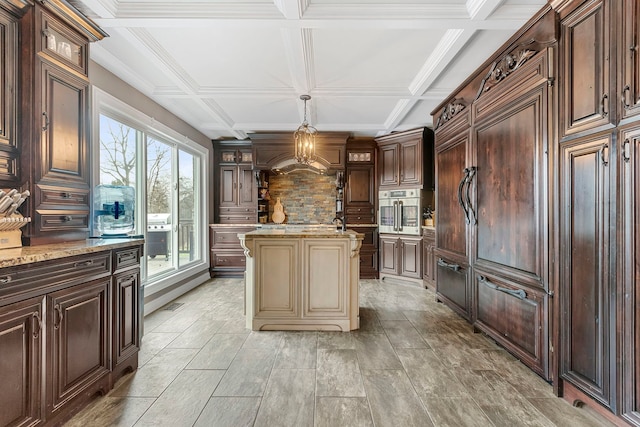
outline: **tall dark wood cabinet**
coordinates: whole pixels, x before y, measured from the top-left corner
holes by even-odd
[[[217,161],[218,190],[216,194],[216,211],[214,216],[219,224],[257,224],[257,185],[252,162],[252,150],[250,144],[240,144],[229,142],[215,142],[214,145]]]
[[[64,0],[47,0],[30,7],[19,23],[20,45],[20,82],[21,140],[30,142],[21,146],[22,188],[32,191],[24,206],[25,216],[32,216],[32,222],[23,229],[23,241],[28,245],[85,239],[88,235],[90,200],[89,176],[90,124],[88,65],[90,42],[99,40],[107,35],[103,31]]]
[[[17,123],[18,106],[18,20],[30,4],[26,1],[17,1],[15,2],[0,2],[0,188],[15,188],[20,179],[20,141]]]
[[[347,227],[363,234],[364,238],[360,251],[360,278],[378,278],[378,236],[376,220],[376,145],[374,140],[369,140],[352,138],[347,141],[346,154],[344,201],[344,211]]]
[[[466,198],[471,184],[469,172],[470,161],[467,156],[470,151],[470,110],[463,104],[456,102],[444,107],[452,111],[459,110],[458,114],[447,119],[441,119],[435,130],[436,146],[436,210],[437,214],[436,225],[436,246],[434,252],[436,260],[436,291],[438,300],[442,301],[467,320],[471,319],[471,303],[467,232],[469,220]]]
[[[555,150],[550,144],[555,126],[551,113],[556,90],[554,83],[557,35],[556,15],[548,5],[543,9],[470,78],[435,113],[437,191],[436,196],[436,294],[439,299],[472,323],[475,330],[484,332],[545,379],[552,379],[549,350],[551,325],[549,232],[550,216],[548,199],[550,186],[549,157]]]
[[[412,130],[394,133],[376,138],[379,159],[378,170],[378,179],[379,189],[398,188],[405,188],[409,187],[430,190],[434,188],[434,177],[432,168],[433,162],[432,154],[433,150],[433,131],[428,128],[419,128]]]

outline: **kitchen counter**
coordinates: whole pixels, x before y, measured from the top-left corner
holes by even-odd
[[[58,259],[77,255],[86,254],[131,246],[131,245],[144,243],[144,239],[98,239],[91,239],[44,245],[28,246],[0,250],[0,268],[9,267],[49,260]]]
[[[322,330],[349,331],[359,328],[359,304],[358,289],[360,256],[359,252],[364,235],[351,230],[337,232],[335,227],[325,226],[297,226],[264,228],[238,235],[246,257],[245,296],[246,327],[253,330]]]

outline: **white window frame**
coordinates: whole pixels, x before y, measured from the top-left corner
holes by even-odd
[[[194,171],[194,191],[198,204],[197,209],[200,213],[199,229],[201,238],[199,244],[199,259],[180,267],[176,259],[176,270],[152,277],[153,281],[148,281],[146,254],[141,263],[141,279],[146,294],[154,293],[180,282],[190,280],[196,274],[209,269],[208,227],[208,195],[206,182],[209,182],[209,170],[206,166],[208,159],[208,152],[205,148],[167,126],[159,122],[99,88],[92,86],[92,113],[93,125],[91,131],[95,147],[90,147],[90,155],[92,167],[91,188],[95,187],[100,181],[99,173],[100,169],[99,149],[100,133],[100,115],[104,114],[143,133],[145,137],[136,139],[137,172],[136,177],[136,216],[135,223],[136,231],[146,235],[147,226],[146,203],[146,191],[138,191],[139,188],[146,189],[146,135],[173,145],[173,153],[177,162],[178,148],[200,159],[199,171]],[[173,209],[172,215],[178,215],[177,201],[172,197]],[[177,230],[173,230],[176,237],[171,239],[177,243]]]

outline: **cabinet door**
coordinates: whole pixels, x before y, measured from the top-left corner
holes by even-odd
[[[399,262],[398,243],[399,241],[397,237],[380,237],[380,273],[395,274],[395,275],[399,274]]]
[[[16,19],[0,8],[0,183],[5,182],[4,187],[10,187],[19,179],[18,172],[18,151],[16,133],[16,120],[17,92],[16,88],[17,76],[17,26]]]
[[[237,188],[238,184],[237,179],[237,167],[234,165],[221,165],[220,170],[219,205],[231,207],[237,206],[238,202],[237,203],[238,192]]]
[[[615,121],[616,99],[611,99],[610,76],[610,13],[608,0],[590,0],[567,17],[561,23],[561,36],[560,40],[561,56],[561,74],[564,78],[560,80],[562,98],[560,116],[561,136],[567,135],[609,124]]]
[[[619,377],[627,380],[623,382],[623,392],[621,413],[636,425],[640,424],[640,394],[637,388],[640,384],[640,321],[640,255],[640,127],[637,123],[635,127],[623,131],[620,136],[621,146],[621,207],[622,211],[621,232],[622,240],[619,247],[621,262],[619,269],[620,275],[617,281],[622,287],[618,294],[626,297],[618,301],[618,311],[622,313],[622,349],[623,353],[620,358],[623,366]]]
[[[113,362],[114,367],[135,353],[139,350],[139,306],[140,302],[139,298],[140,280],[138,269],[133,269],[118,275],[114,277],[113,292],[113,324],[112,328],[114,349]]]
[[[374,206],[374,186],[375,182],[374,175],[374,165],[359,165],[357,166],[348,166],[346,173],[346,198],[345,203],[347,209],[351,207],[359,207],[370,208]]]
[[[251,166],[240,166],[238,170],[238,206],[245,207],[251,207],[255,211],[257,208],[257,194],[254,173]]]
[[[622,76],[621,89],[623,98],[622,103],[623,107],[621,116],[624,118],[640,114],[640,54],[638,45],[640,36],[640,0],[626,0],[624,6],[622,20],[622,39],[618,46],[621,51],[620,56],[622,60]]]
[[[423,280],[427,283],[431,285],[435,283],[435,265],[434,252],[435,240],[433,231],[427,230],[423,237]]]
[[[609,270],[610,196],[609,189],[611,165],[608,158],[611,138],[605,135],[561,147],[560,194],[560,287],[559,291],[561,311],[560,326],[560,376],[605,405],[609,405],[612,388],[610,383],[611,343],[613,336],[610,331],[614,329],[609,297],[613,293],[610,287]]]
[[[0,426],[23,426],[36,424],[42,416],[40,406],[41,357],[42,335],[42,298],[34,298],[0,308],[0,349],[2,349],[2,359],[0,363],[0,378],[2,378],[2,387],[0,387]]]
[[[71,186],[76,185],[88,186],[88,113],[89,109],[88,100],[88,82],[64,71],[57,67],[41,62],[42,72],[42,117],[41,169],[37,180],[57,181]]]
[[[53,414],[68,401],[82,395],[84,391],[109,373],[109,320],[108,297],[111,277],[102,279],[52,293],[47,298],[47,334],[49,338],[47,356],[48,383],[47,388],[47,414]]]
[[[389,145],[381,146],[379,149],[379,157],[380,161],[379,166],[380,187],[391,186],[397,186],[399,182],[398,176],[399,170],[399,160],[398,144],[391,144]]]
[[[400,269],[400,275],[407,277],[422,279],[422,238],[404,238],[404,237],[400,239],[400,249],[401,253],[400,258],[401,262]]]
[[[545,210],[547,174],[545,157],[547,125],[547,83],[534,89],[516,103],[504,105],[499,115],[476,126],[474,130],[477,168],[475,173],[476,203],[470,205],[470,216],[477,218],[475,250],[475,266],[481,265],[520,282],[542,287],[546,286],[546,234],[545,227],[547,215]]]
[[[399,184],[402,186],[418,186],[422,185],[422,163],[423,159],[422,154],[422,140],[420,137],[419,139],[403,143],[399,145],[400,159],[400,171]]]
[[[467,259],[466,222],[463,197],[468,189],[465,185],[465,174],[464,170],[467,166],[467,148],[469,139],[468,133],[465,132],[438,147],[436,154],[437,191],[436,198],[437,223],[436,232],[436,242],[438,250]]]

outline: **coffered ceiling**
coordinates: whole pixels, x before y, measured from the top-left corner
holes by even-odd
[[[211,138],[232,137],[243,139],[253,131],[294,131],[303,120],[303,103],[298,97],[308,93],[312,98],[307,105],[309,122],[320,131],[349,131],[356,135],[374,136],[432,124],[431,111],[535,13],[545,4],[546,0],[205,0],[183,1],[155,0],[74,0],[75,4],[111,36],[92,45],[91,58]]]

